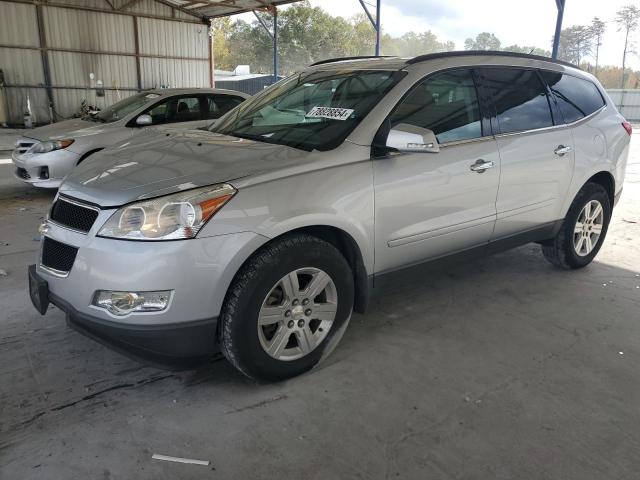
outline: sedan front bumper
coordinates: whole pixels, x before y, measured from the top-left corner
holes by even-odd
[[[38,154],[34,153],[19,153],[16,149],[12,154],[12,160],[15,167],[14,176],[19,180],[37,187],[46,188],[58,188],[64,178],[77,164],[81,156],[66,149],[61,149],[50,152]]]

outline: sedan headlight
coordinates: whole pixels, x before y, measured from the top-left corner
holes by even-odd
[[[55,150],[64,149],[68,147],[75,142],[73,139],[64,139],[60,140],[55,140],[40,142],[35,144],[29,149],[29,153],[47,153]]]
[[[230,184],[220,184],[212,186],[195,189],[127,205],[118,209],[98,232],[98,236],[122,239],[139,240],[170,240],[194,238],[207,221],[235,195],[236,191]]]

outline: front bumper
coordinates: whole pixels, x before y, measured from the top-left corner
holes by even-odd
[[[218,351],[216,340],[217,317],[199,321],[157,325],[130,325],[105,320],[80,312],[66,301],[48,291],[48,285],[36,271],[36,266],[32,264],[29,268],[29,283],[32,302],[39,311],[45,311],[48,303],[52,303],[65,313],[67,324],[72,328],[126,355],[164,367],[176,368],[189,366],[210,356]]]
[[[102,210],[91,232],[84,234],[50,223],[47,237],[77,248],[77,253],[72,267],[66,276],[57,275],[38,263],[33,269],[38,278],[46,282],[48,300],[65,312],[70,326],[117,349],[159,363],[174,360],[207,356],[216,352],[216,320],[220,313],[226,292],[235,274],[245,260],[268,239],[252,232],[247,232],[177,241],[149,242],[119,240],[96,237],[95,232],[113,212]],[[158,312],[136,312],[123,316],[116,316],[103,309],[91,305],[96,290],[139,291],[173,290],[171,301],[165,310]]]
[[[40,154],[26,153],[20,153],[15,149],[12,154],[12,160],[15,166],[14,177],[21,181],[42,188],[58,188],[64,178],[78,163],[81,156],[66,149],[62,149]],[[48,178],[43,177],[46,170]]]

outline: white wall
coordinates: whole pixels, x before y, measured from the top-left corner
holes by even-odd
[[[628,121],[639,122],[640,120],[640,89],[633,90],[629,89],[609,89],[607,92],[620,112]]]

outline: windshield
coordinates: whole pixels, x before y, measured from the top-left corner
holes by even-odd
[[[122,119],[131,113],[150,103],[160,96],[156,93],[139,93],[129,97],[103,110],[92,116],[86,117],[87,120],[96,121],[107,123],[114,122]]]
[[[330,150],[341,144],[351,132],[384,96],[406,73],[395,71],[341,70],[337,71],[313,71],[294,75],[278,83],[243,103],[232,112],[210,127],[211,131],[242,138],[285,145],[306,150]]]

